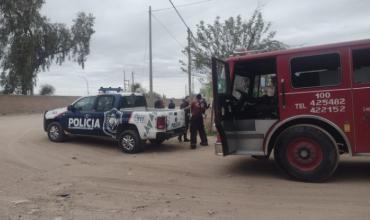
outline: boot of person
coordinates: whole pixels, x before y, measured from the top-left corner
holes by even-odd
[[[190,139],[187,138],[187,136],[184,136],[184,142],[190,142]]]
[[[178,141],[181,142],[182,142],[182,136],[178,136]]]

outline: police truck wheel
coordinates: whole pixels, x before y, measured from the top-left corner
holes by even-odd
[[[53,141],[54,142],[62,142],[64,141],[66,136],[63,130],[61,125],[57,122],[53,122],[48,125],[47,132],[49,140]]]
[[[123,152],[132,154],[135,153],[139,152],[141,149],[141,141],[137,132],[133,130],[126,130],[128,131],[123,131],[120,135],[118,139],[119,146]]]
[[[295,126],[288,129],[282,133],[274,150],[274,156],[278,166],[290,176],[299,180],[311,182],[320,182],[325,180],[333,174],[337,166],[339,158],[339,154],[334,141],[328,134],[320,129],[313,126]]]

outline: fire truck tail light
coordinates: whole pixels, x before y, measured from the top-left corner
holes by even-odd
[[[158,117],[157,120],[157,129],[166,129],[166,117],[162,116],[163,117]]]

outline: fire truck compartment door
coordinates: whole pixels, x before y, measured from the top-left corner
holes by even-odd
[[[226,138],[228,142],[228,146],[234,150],[233,154],[243,155],[247,155],[264,156],[265,152],[263,148],[263,144],[265,136],[268,131],[278,120],[270,119],[249,119],[247,120],[233,120],[232,124],[228,121],[225,121],[224,123]]]

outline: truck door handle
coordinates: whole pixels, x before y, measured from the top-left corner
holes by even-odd
[[[368,120],[370,117],[370,109],[364,109],[363,113],[364,111],[364,114],[363,119],[366,120]]]
[[[282,106],[285,110],[286,104],[286,99],[285,95],[286,97],[285,90],[285,80],[283,79],[281,79],[281,84],[282,98]]]

